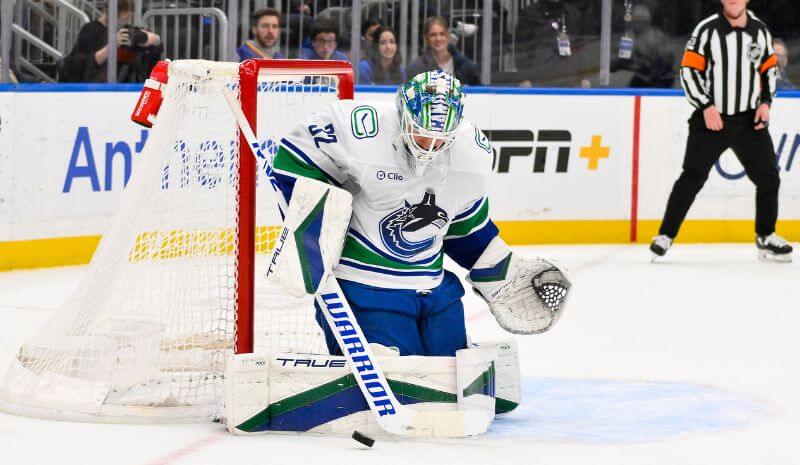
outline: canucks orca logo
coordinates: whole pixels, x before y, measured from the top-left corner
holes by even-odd
[[[448,215],[443,209],[435,205],[435,195],[431,190],[426,190],[422,202],[413,206],[406,201],[404,206],[394,211],[382,219],[380,223],[380,231],[383,244],[398,257],[409,258],[429,249],[433,246],[437,232],[446,227],[448,220]]]

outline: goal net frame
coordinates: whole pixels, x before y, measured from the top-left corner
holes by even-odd
[[[256,281],[256,253],[262,255],[272,247],[270,236],[279,225],[257,223],[257,202],[278,204],[263,179],[256,183],[264,160],[258,161],[235,123],[235,119],[222,94],[224,87],[236,87],[243,113],[258,136],[259,96],[263,95],[262,105],[281,105],[280,98],[297,99],[292,110],[280,115],[280,125],[270,127],[266,142],[286,131],[285,126],[308,116],[320,103],[354,98],[354,75],[351,63],[340,61],[302,60],[248,60],[238,64],[193,60],[172,62],[164,102],[148,143],[143,154],[170,157],[186,126],[191,128],[192,143],[224,134],[226,165],[212,166],[236,178],[237,185],[229,185],[219,206],[222,226],[216,229],[197,222],[181,223],[185,215],[203,215],[208,211],[184,208],[185,201],[203,204],[192,191],[165,198],[151,195],[151,191],[160,189],[170,196],[158,157],[155,164],[144,160],[147,172],[135,171],[84,278],[63,307],[21,349],[6,372],[0,371],[0,411],[37,418],[106,423],[193,423],[217,420],[221,413],[221,387],[223,355],[269,350],[269,337],[256,340],[263,330],[256,314],[269,314],[256,304],[257,294],[264,284]],[[164,265],[169,272],[151,279],[157,286],[165,284],[157,278],[173,279],[144,304],[167,303],[162,314],[155,304],[153,314],[140,315],[136,292],[149,289],[151,268]],[[206,307],[170,307],[168,303],[183,299],[202,299]],[[304,311],[303,330],[319,332],[312,314]],[[276,307],[293,316],[276,290]],[[183,317],[194,324],[169,333]],[[196,260],[209,252],[218,262]],[[193,280],[196,269],[202,269],[205,280]],[[157,223],[175,214],[175,223]],[[204,113],[198,117],[187,111],[200,108]],[[202,290],[223,288],[219,295]],[[202,296],[183,296],[190,290]],[[261,108],[263,116],[270,116],[269,109]],[[130,269],[144,262],[146,268]],[[262,234],[265,224],[271,234]],[[202,122],[212,128],[204,132]],[[107,279],[101,271],[111,270]],[[280,134],[271,133],[278,126]]]
[[[255,231],[256,225],[255,199],[256,183],[256,158],[244,137],[240,132],[239,188],[238,237],[237,313],[235,349],[236,353],[252,353],[254,348]],[[263,73],[273,77],[302,75],[317,76],[331,76],[338,81],[337,89],[339,100],[352,100],[354,96],[354,73],[351,65],[347,62],[326,60],[260,60],[244,60],[239,69],[241,107],[252,129],[257,129],[258,102],[258,85],[259,75]]]

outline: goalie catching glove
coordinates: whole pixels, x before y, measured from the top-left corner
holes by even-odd
[[[537,334],[547,331],[558,321],[566,302],[571,283],[565,272],[555,264],[542,258],[530,259],[519,257],[511,252],[510,248],[499,237],[495,237],[486,248],[471,270],[467,279],[476,291],[488,304],[499,325],[507,331],[517,334]]]

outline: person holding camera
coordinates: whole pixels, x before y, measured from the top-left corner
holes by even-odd
[[[117,0],[118,9],[117,22],[119,29],[116,35],[118,66],[117,82],[145,82],[152,68],[159,59],[162,52],[160,37],[156,34],[139,27],[130,26],[133,14],[133,0]],[[107,24],[108,5],[106,5],[100,17],[84,25],[79,32],[77,41],[71,52],[62,61],[59,72],[59,82],[107,82],[106,63],[108,59]]]

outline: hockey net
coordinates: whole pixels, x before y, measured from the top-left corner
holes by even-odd
[[[234,351],[327,353],[310,299],[293,299],[264,281],[266,262],[281,222],[263,160],[256,160],[240,137],[237,125],[221,90],[228,87],[240,96],[242,106],[266,154],[275,154],[280,136],[302,119],[338,98],[353,98],[352,70],[347,63],[273,60],[226,63],[181,60],[170,64],[169,79],[159,116],[111,223],[77,289],[34,337],[24,344],[0,381],[0,410],[37,417],[104,422],[199,422],[215,420],[220,412],[224,358]]]

